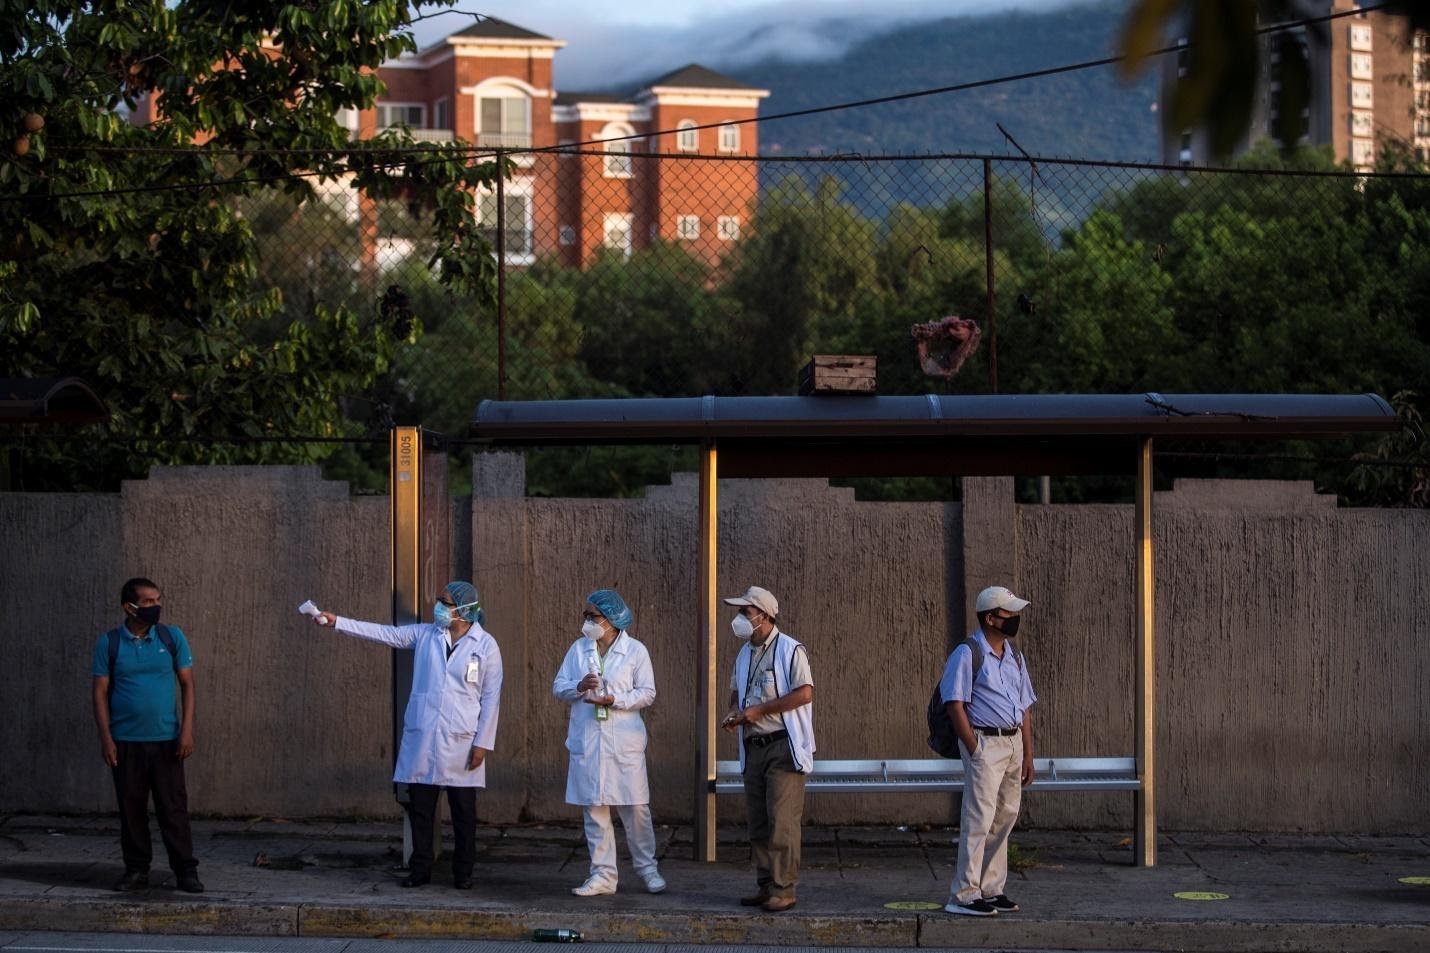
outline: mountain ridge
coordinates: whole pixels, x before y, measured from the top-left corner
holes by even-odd
[[[809,116],[767,121],[761,128],[761,153],[782,155],[994,153],[1018,154],[998,129],[999,122],[1033,155],[1113,161],[1159,161],[1156,64],[1124,84],[1111,65]],[[956,16],[898,27],[852,43],[841,57],[817,62],[789,62],[772,59],[746,66],[715,68],[741,81],[772,91],[761,111],[765,116],[955,85],[1105,58],[1110,54],[1126,8],[1122,3],[1096,3],[1043,12],[1017,11],[987,16]]]

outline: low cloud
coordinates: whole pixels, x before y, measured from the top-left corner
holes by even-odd
[[[555,56],[557,89],[586,91],[619,90],[694,61],[715,69],[733,70],[769,59],[797,62],[827,61],[840,57],[853,45],[909,24],[959,16],[1001,15],[1012,11],[1039,11],[1075,5],[1071,0],[941,0],[892,0],[882,3],[836,1],[775,3],[703,17],[684,26],[648,26],[592,16],[589,9],[575,15],[540,1],[507,8],[501,3],[484,6],[483,12],[568,42]],[[448,16],[419,24],[418,39],[423,47],[463,27],[457,16]]]

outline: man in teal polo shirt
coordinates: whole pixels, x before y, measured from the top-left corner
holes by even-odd
[[[196,873],[183,762],[194,750],[193,730],[195,699],[190,648],[179,627],[159,625],[162,596],[158,587],[145,577],[127,580],[121,591],[121,604],[127,618],[121,626],[100,635],[93,656],[93,709],[104,761],[111,768],[119,810],[124,874],[114,888],[123,891],[147,888],[152,852],[147,805],[152,794],[159,827],[178,889],[194,894],[205,890]]]

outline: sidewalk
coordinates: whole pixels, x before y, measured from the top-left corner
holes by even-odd
[[[1430,885],[1403,884],[1399,878],[1430,878],[1430,838],[1170,833],[1163,837],[1156,869],[1133,869],[1126,839],[1111,833],[1019,831],[1013,842],[1033,864],[1013,875],[1007,889],[1024,911],[992,918],[952,917],[937,909],[889,909],[888,903],[943,904],[955,849],[950,830],[911,831],[882,828],[807,829],[798,906],[785,914],[752,913],[735,902],[754,888],[739,830],[720,830],[720,863],[691,861],[691,829],[658,827],[666,894],[648,896],[623,857],[621,891],[615,896],[581,900],[568,892],[586,876],[586,851],[577,826],[481,827],[475,891],[452,890],[443,863],[432,885],[413,890],[399,888],[400,824],[383,823],[204,820],[194,824],[205,894],[194,896],[175,892],[156,833],[155,887],[133,895],[108,889],[121,872],[116,821],[111,817],[0,817],[0,929],[290,936],[526,938],[535,927],[570,927],[592,940],[688,943],[1047,949],[1430,951]],[[1225,900],[1178,900],[1177,892],[1226,893]]]

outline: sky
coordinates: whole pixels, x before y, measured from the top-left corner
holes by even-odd
[[[421,48],[471,24],[470,12],[493,16],[568,42],[555,58],[556,87],[574,91],[610,90],[697,61],[717,69],[731,69],[772,57],[801,62],[835,59],[852,43],[910,23],[957,16],[1003,13],[1012,10],[1043,10],[1072,4],[1076,0],[789,0],[782,2],[759,0],[613,0],[600,6],[587,0],[458,0],[453,11],[418,23],[415,32]]]

